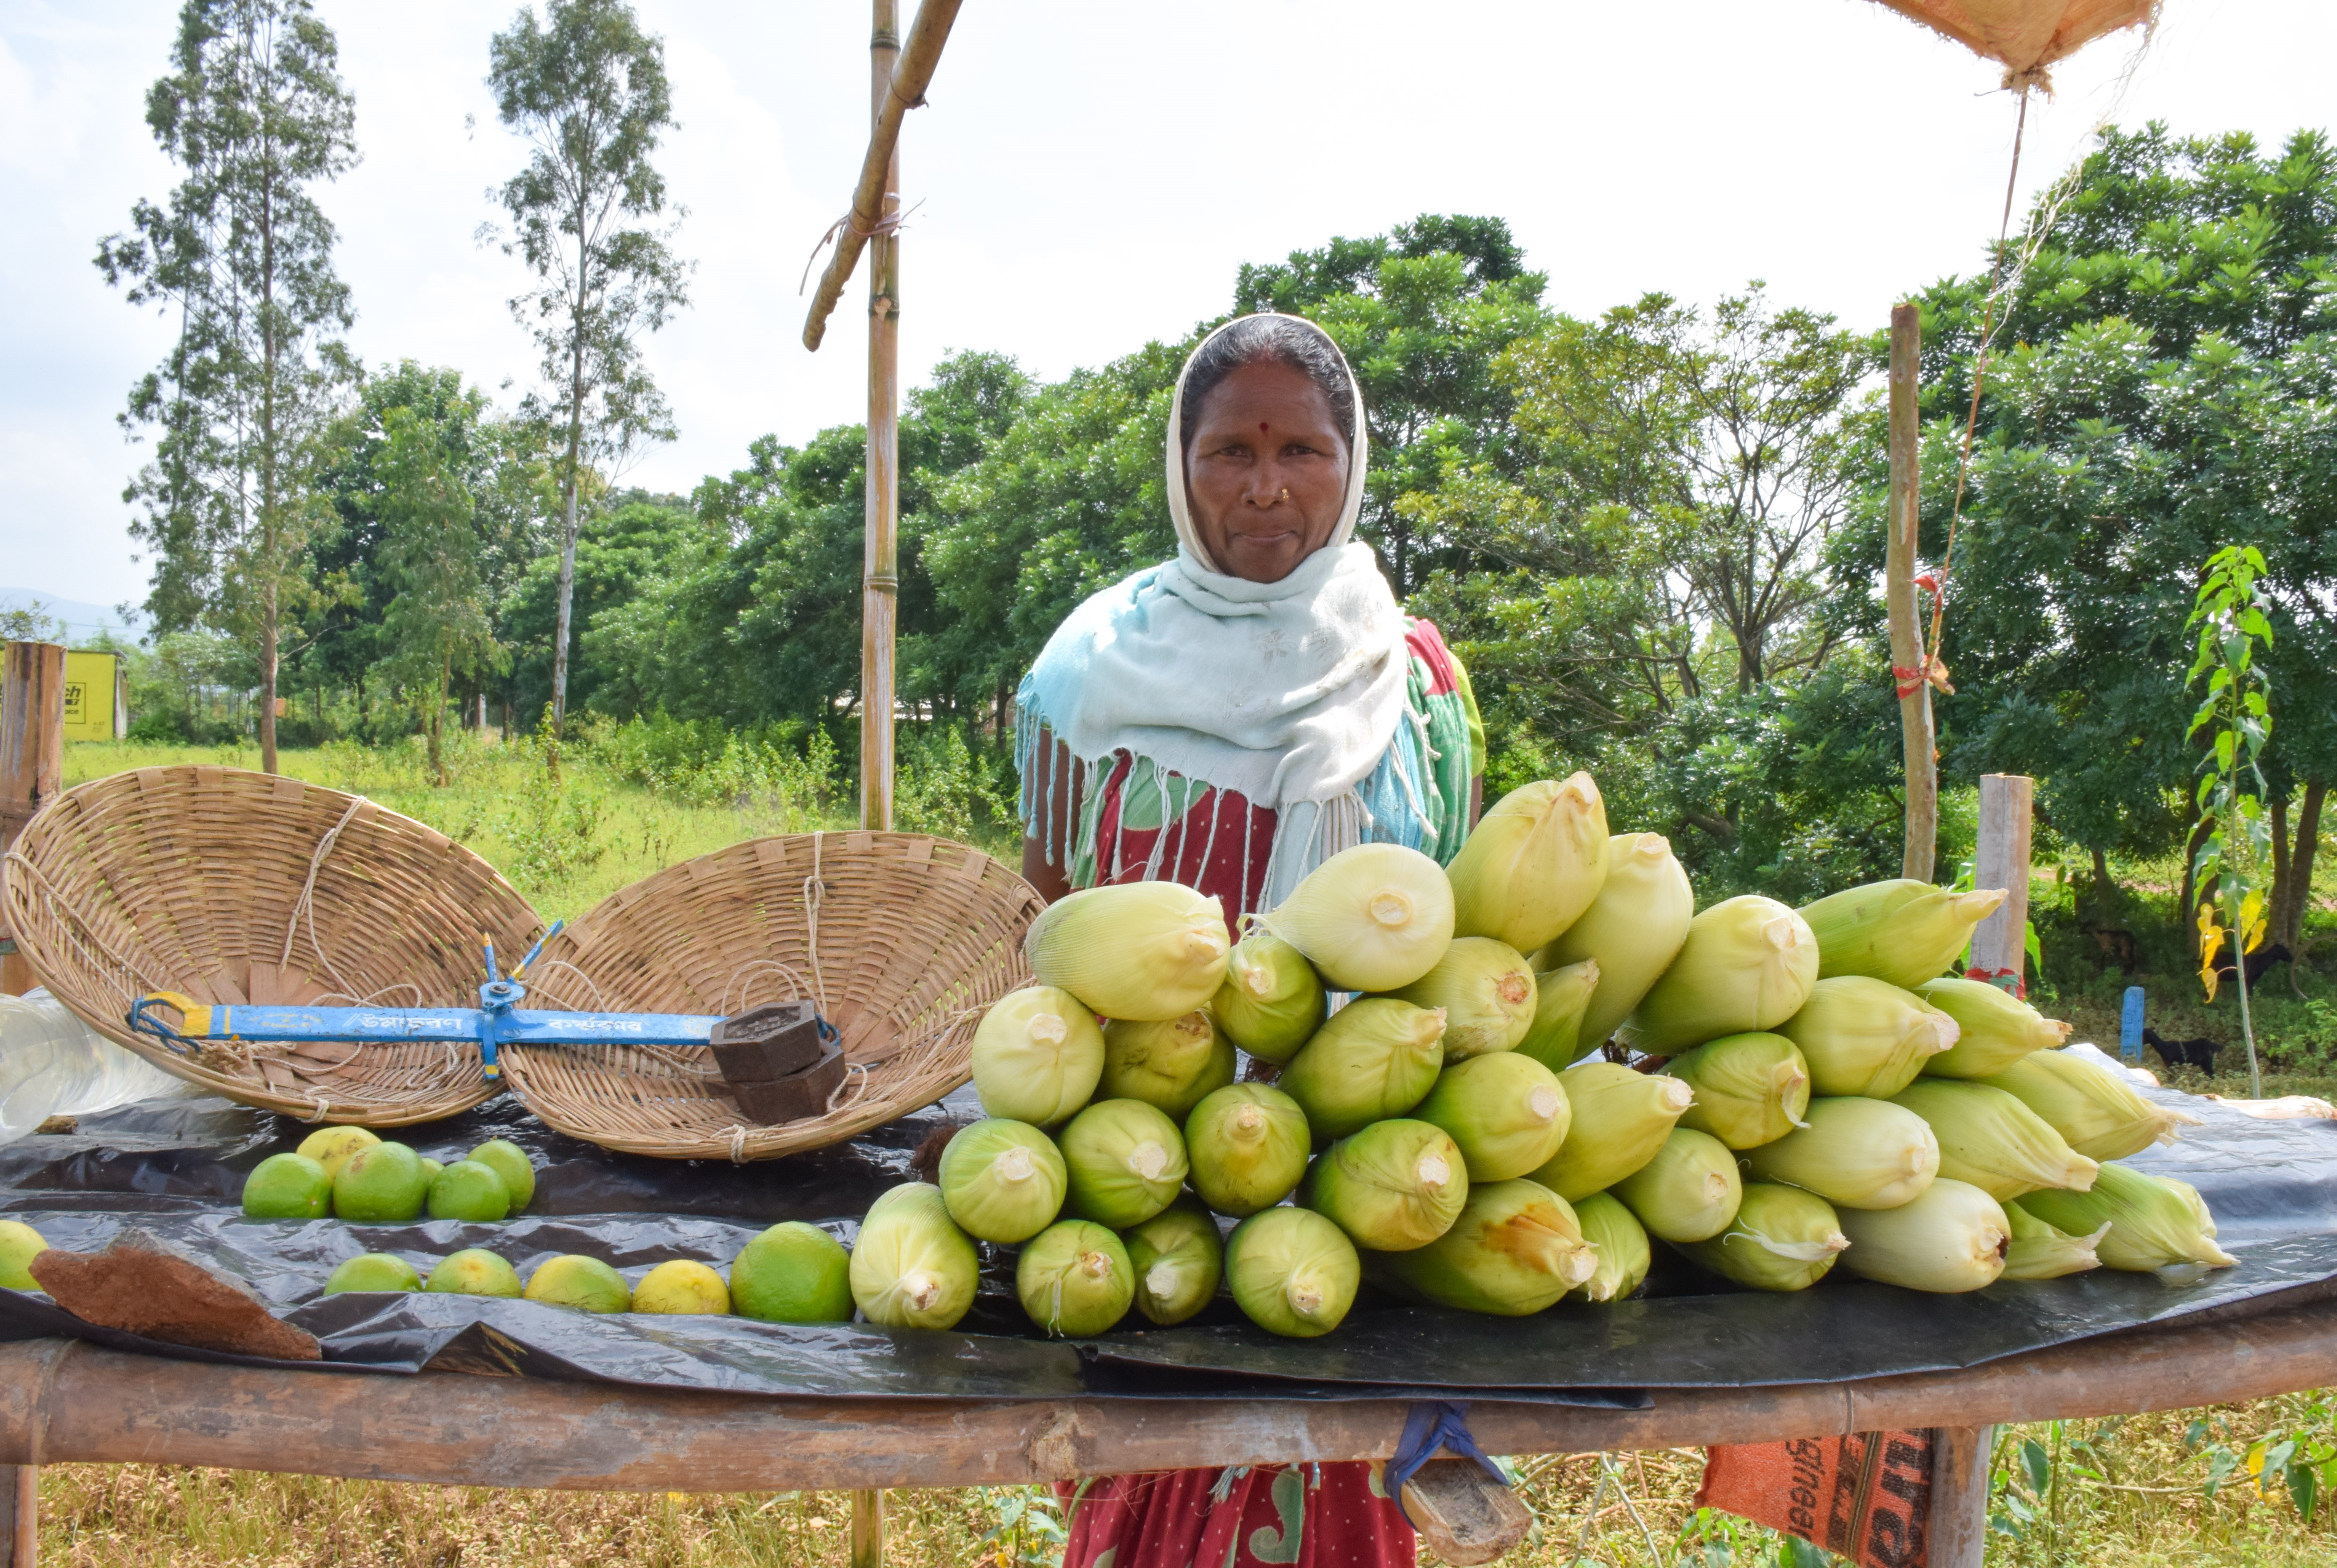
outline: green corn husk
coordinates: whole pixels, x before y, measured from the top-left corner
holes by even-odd
[[[1226,978],[1209,1005],[1221,1029],[1240,1049],[1256,1057],[1278,1063],[1286,1063],[1321,1026],[1326,1015],[1326,993],[1312,965],[1296,946],[1268,932],[1254,930],[1231,949]]]
[[[1586,1245],[1595,1250],[1596,1269],[1581,1285],[1567,1292],[1566,1298],[1594,1302],[1624,1299],[1638,1289],[1652,1265],[1651,1246],[1647,1230],[1624,1205],[1609,1194],[1599,1192],[1572,1206]]]
[[[1022,946],[1037,981],[1068,991],[1098,1014],[1119,1020],[1156,1021],[1173,1019],[1205,1005],[1223,983],[1230,946],[1220,900],[1176,883],[1148,881],[1088,888],[1070,895],[1041,910],[1026,932]]]
[[[2072,1027],[2066,1022],[2045,1018],[2037,1009],[1997,985],[1981,981],[1941,977],[1915,987],[1917,995],[1954,1019],[1961,1032],[1954,1045],[1923,1063],[1925,1076],[1968,1080],[1991,1077],[2038,1050],[2057,1048],[2066,1043]]]
[[[1283,1070],[1277,1084],[1301,1106],[1316,1138],[1344,1137],[1375,1121],[1407,1113],[1430,1092],[1443,1063],[1444,1014],[1392,998],[1369,997],[1339,1010]]]
[[[1584,1054],[1579,1045],[1581,1028],[1587,1009],[1599,984],[1600,972],[1596,959],[1587,959],[1550,969],[1535,969],[1536,1000],[1535,1014],[1515,1052],[1542,1063],[1555,1073],[1569,1067]]]
[[[1817,948],[1800,916],[1779,902],[1756,895],[1744,895],[1716,905],[1695,916],[1677,956],[1625,1024],[1622,1037],[1636,1049],[1653,1055],[1670,1055],[1729,1034],[1775,1030],[1802,1008],[1816,978]]]
[[[1916,1081],[1891,1101],[1917,1113],[1931,1127],[1941,1148],[1940,1175],[1980,1187],[2001,1202],[2045,1188],[2088,1189],[2100,1168],[2096,1161],[2076,1153],[2053,1128],[2010,1094],[1985,1083],[1938,1079]]]
[[[1055,1221],[1066,1194],[1067,1176],[1064,1161],[1054,1142],[1034,1126],[1012,1120],[991,1119],[961,1129],[951,1138],[939,1164],[939,1184],[951,1219],[977,1240],[1007,1245],[1023,1242]]]
[[[1843,1257],[1843,1268],[1860,1277],[1929,1293],[1960,1293],[1985,1288],[2002,1276],[2009,1246],[2010,1225],[2000,1202],[1977,1186],[1943,1177],[1905,1205],[1880,1211],[1843,1210],[1839,1218],[1852,1245]]]
[[[1057,1125],[1082,1108],[1093,1094],[1104,1063],[1104,1040],[1093,1012],[1069,992],[1053,986],[1033,985],[1012,992],[990,1007],[979,1024],[970,1047],[971,1071],[985,1114],[1044,1127]]]
[[[1813,1098],[1806,1113],[1807,1125],[1770,1144],[1745,1152],[1745,1168],[1754,1181],[1784,1183],[1811,1191],[1839,1208],[1873,1210],[1894,1208],[1912,1200],[1931,1185],[1940,1171],[1940,1147],[1928,1123],[1914,1112],[1887,1102],[1862,1097]]]
[[[2016,1201],[2003,1205],[2011,1234],[2003,1279],[2033,1280],[2052,1279],[2101,1267],[2097,1249],[2111,1226],[2107,1220],[2088,1235],[2073,1236],[2031,1214]]]
[[[1510,792],[1485,812],[1447,868],[1455,896],[1455,936],[1492,937],[1521,952],[1532,952],[1556,938],[1578,919],[1600,892],[1608,872],[1609,836],[1604,803],[1589,774],[1579,771],[1562,781],[1542,780]]]
[[[1276,1087],[1253,1083],[1237,1083],[1211,1093],[1188,1117],[1185,1132],[1193,1188],[1212,1210],[1238,1219],[1277,1204],[1296,1190],[1305,1171],[1312,1136],[1305,1112],[1296,1100]]]
[[[1127,1313],[1134,1296],[1136,1278],[1129,1255],[1119,1237],[1101,1224],[1071,1219],[1051,1225],[1021,1249],[1016,1266],[1016,1293],[1032,1322],[1051,1337],[1084,1337],[1106,1331]]]
[[[1332,856],[1305,877],[1281,905],[1258,921],[1259,927],[1285,939],[1306,956],[1331,987],[1367,993],[1388,993],[1412,984],[1433,967],[1452,940],[1453,922],[1452,887],[1441,867],[1419,851],[1393,844],[1364,844]]]
[[[1513,1179],[1529,1173],[1552,1160],[1562,1145],[1571,1122],[1570,1105],[1556,1074],[1540,1063],[1511,1051],[1473,1058],[1447,1066],[1413,1115],[1444,1130],[1460,1148],[1472,1182]]]
[[[2071,1235],[2089,1234],[2109,1227],[2093,1244],[2100,1263],[2111,1269],[2127,1271],[2165,1271],[2179,1279],[2197,1269],[2233,1266],[2237,1261],[2215,1245],[2216,1224],[2195,1188],[2180,1181],[2155,1176],[2113,1161],[2103,1165],[2090,1191],[2048,1190],[2014,1200],[2033,1216]]]
[[[1105,1062],[1096,1092],[1101,1099],[1139,1099],[1181,1122],[1206,1094],[1234,1082],[1237,1064],[1234,1043],[1221,1033],[1205,1008],[1163,1022],[1108,1021],[1104,1025]]]
[[[1575,923],[1533,957],[1538,970],[1553,971],[1587,960],[1596,960],[1595,990],[1579,1021],[1579,1048],[1570,1044],[1563,1060],[1538,1051],[1545,1063],[1560,1071],[1608,1039],[1634,1011],[1680,953],[1695,914],[1695,897],[1687,877],[1663,835],[1646,833],[1610,837],[1608,877],[1597,898]]]
[[[2043,1050],[2032,1053],[1982,1082],[2011,1093],[2058,1132],[2075,1152],[2101,1162],[2126,1158],[2158,1142],[2175,1142],[2178,1125],[2199,1125],[2199,1117],[2150,1102],[2114,1074],[2063,1050]]]
[[[1183,1138],[1176,1123],[1156,1107],[1134,1100],[1109,1100],[1090,1103],[1064,1128],[1058,1142],[1067,1170],[1067,1210],[1071,1214],[1118,1230],[1143,1222],[1168,1206],[1184,1182],[1189,1168]]]
[[[1660,1149],[1692,1101],[1692,1090],[1679,1079],[1639,1073],[1620,1064],[1599,1061],[1582,1063],[1557,1075],[1572,1113],[1569,1129],[1555,1157],[1531,1173],[1531,1178],[1570,1203],[1606,1189],[1645,1165]]]
[[[1698,1242],[1720,1234],[1734,1220],[1743,1192],[1734,1153],[1716,1137],[1691,1129],[1675,1128],[1657,1152],[1638,1171],[1617,1182],[1610,1191],[1654,1236],[1676,1243]]]
[[[1155,1325],[1166,1327],[1186,1320],[1200,1311],[1216,1294],[1222,1274],[1223,1244],[1215,1220],[1199,1201],[1183,1195],[1158,1216],[1128,1230],[1123,1238],[1135,1279],[1134,1300],[1137,1310]]]
[[[1677,1250],[1699,1267],[1749,1288],[1778,1292],[1804,1290],[1828,1273],[1850,1243],[1833,1207],[1819,1195],[1795,1187],[1759,1181],[1745,1184],[1736,1218],[1726,1230],[1713,1240],[1677,1247]]]
[[[1358,1247],[1381,1251],[1405,1251],[1429,1243],[1451,1227],[1465,1201],[1470,1184],[1458,1145],[1442,1130],[1423,1121],[1393,1118],[1374,1123],[1334,1144],[1314,1161],[1298,1192],[1298,1202],[1333,1220]]]
[[[1312,1338],[1335,1329],[1351,1307],[1360,1282],[1360,1263],[1354,1245],[1334,1222],[1309,1210],[1282,1205],[1244,1219],[1225,1244],[1224,1273],[1237,1307],[1259,1327],[1286,1337]]]
[[[1924,881],[1899,878],[1853,887],[1816,901],[1800,910],[1819,943],[1819,976],[1864,975],[1910,989],[1941,975],[1969,944],[1972,928],[2004,902],[2003,890],[1957,893]]]
[[[951,1221],[940,1188],[915,1181],[895,1187],[881,1194],[865,1214],[849,1256],[848,1280],[854,1302],[868,1321],[885,1327],[944,1329],[953,1327],[973,1305],[980,1269],[973,1243]]]
[[[1679,1125],[1711,1134],[1732,1150],[1746,1150],[1774,1142],[1801,1125],[1812,1094],[1809,1069],[1798,1048],[1790,1040],[1773,1033],[1755,1032],[1725,1036],[1667,1061],[1663,1071],[1688,1083],[1696,1098]]]
[[[1453,1226],[1435,1241],[1412,1251],[1366,1254],[1365,1266],[1374,1283],[1398,1295],[1432,1305],[1504,1316],[1523,1316],[1542,1310],[1590,1280],[1599,1267],[1597,1254],[1586,1242],[1574,1209],[1563,1199],[1531,1180],[1519,1179],[1474,1187]]]
[[[1954,1045],[1959,1029],[1953,1018],[1909,992],[1869,976],[1841,976],[1817,981],[1803,1008],[1776,1029],[1800,1049],[1810,1072],[1814,1094],[1824,1096],[1859,1095],[1887,1099],[1914,1081],[1928,1062]]]
[[[1538,997],[1535,975],[1518,950],[1492,937],[1456,937],[1438,962],[1423,977],[1389,995],[1421,1007],[1443,1010],[1447,1020],[1442,1046],[1448,1062],[1511,1050],[1522,1040],[1535,1019]]]

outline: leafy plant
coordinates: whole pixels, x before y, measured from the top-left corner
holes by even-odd
[[[1057,1498],[1046,1486],[984,1487],[982,1494],[995,1522],[977,1544],[978,1563],[994,1564],[996,1568],[1053,1568],[1061,1562],[1068,1534]]]
[[[2269,677],[2257,662],[2258,652],[2272,646],[2273,630],[2259,603],[2255,582],[2265,571],[2264,557],[2254,546],[2227,546],[2211,556],[2186,626],[2198,639],[2187,683],[2207,682],[2185,738],[2210,738],[2195,798],[2208,830],[2194,858],[2202,983],[2211,1002],[2218,990],[2218,957],[2229,935],[2243,1034],[2248,1054],[2252,1096],[2262,1097],[2261,1073],[2249,1004],[2245,955],[2262,944],[2267,924],[2267,889],[2255,874],[2271,858],[2271,826],[2264,805],[2268,789],[2259,760],[2272,731]]]

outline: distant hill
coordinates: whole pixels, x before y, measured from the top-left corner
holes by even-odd
[[[66,623],[68,642],[79,642],[94,638],[103,630],[123,641],[134,641],[143,634],[147,618],[134,610],[125,618],[115,607],[75,600],[40,589],[0,586],[0,611],[32,608],[36,603],[43,612]]]

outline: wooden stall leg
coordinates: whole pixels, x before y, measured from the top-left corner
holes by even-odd
[[[62,789],[65,648],[57,644],[10,642],[0,653],[0,850],[8,847],[42,807]],[[16,950],[0,916],[0,993],[21,995],[37,984],[30,965]]]
[[[0,1465],[0,1568],[36,1568],[38,1532],[38,1465]]]
[[[1935,1428],[1927,1561],[1927,1568],[1981,1568],[1988,1526],[1987,1514],[1989,1465],[1993,1438],[1992,1426]]]
[[[855,1490],[851,1494],[850,1568],[882,1568],[884,1551],[884,1493],[880,1490]]]

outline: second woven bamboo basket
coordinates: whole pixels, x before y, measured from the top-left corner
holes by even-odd
[[[850,1071],[825,1115],[767,1127],[747,1121],[703,1048],[510,1045],[503,1052],[508,1083],[533,1112],[559,1130],[612,1150],[670,1158],[763,1160],[833,1144],[937,1101],[969,1080],[971,1036],[983,1009],[1028,979],[1021,939],[1043,902],[1018,876],[979,850],[933,837],[896,832],[847,831],[758,838],[678,865],[612,895],[551,940],[526,980],[533,1007],[728,1014],[774,1002],[810,998],[838,1032]]]

